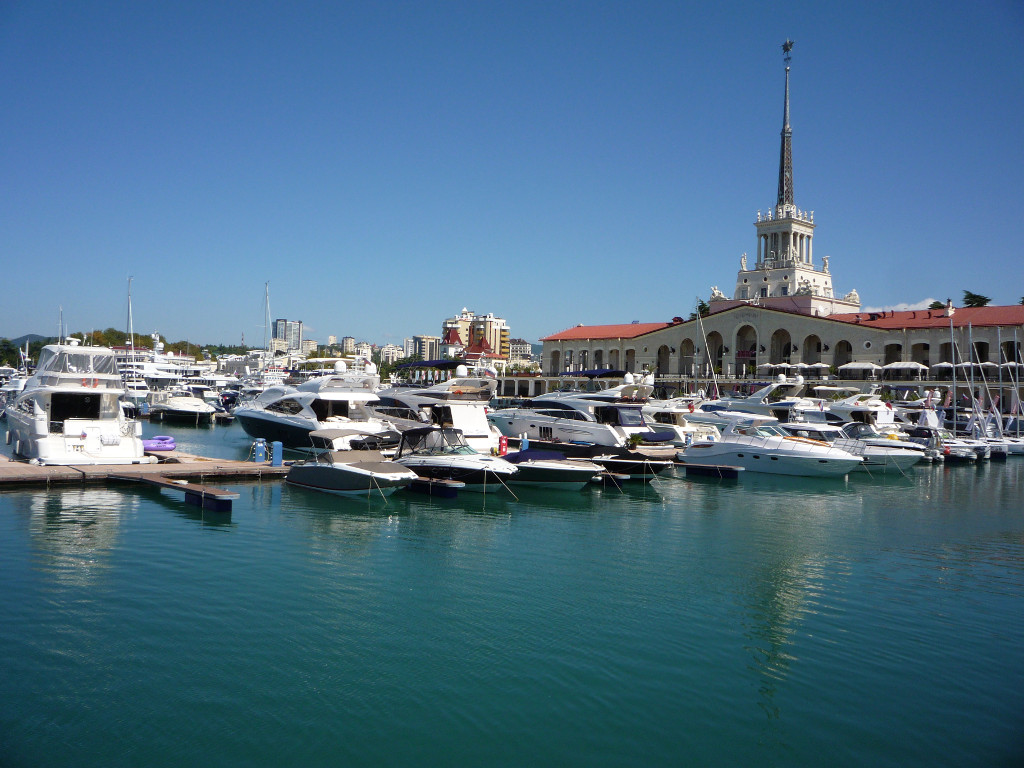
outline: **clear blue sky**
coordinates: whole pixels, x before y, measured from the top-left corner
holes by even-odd
[[[816,213],[815,261],[828,254],[837,293],[856,288],[866,306],[881,307],[977,292],[1005,305],[1024,297],[1024,2],[730,3],[638,2],[61,2],[7,0],[0,4],[0,207],[3,288],[0,336],[56,332],[59,306],[71,330],[125,326],[128,275],[133,276],[135,330],[206,343],[262,343],[264,282],[270,282],[272,316],[303,320],[312,339],[349,335],[383,345],[417,333],[438,334],[442,320],[466,308],[507,318],[513,335],[533,341],[573,325],[665,320],[688,314],[715,284],[731,295],[741,253],[756,250],[753,220],[775,201],[784,76],[781,42],[794,39],[791,94],[796,204]]]

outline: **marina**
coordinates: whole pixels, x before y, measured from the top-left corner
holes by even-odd
[[[1018,79],[1017,9],[916,7],[860,8],[709,8],[601,3],[573,6],[134,6],[64,9],[23,3],[5,21],[9,242],[0,377],[0,767],[367,766],[1014,766],[1024,764],[1024,387],[1024,299],[1014,285]],[[795,71],[789,29],[809,43]]]
[[[226,765],[348,765],[557,762],[561,764],[819,764],[823,752],[840,765],[1012,764],[1021,753],[1024,665],[1017,650],[1024,639],[1024,527],[1019,502],[1024,460],[918,465],[902,475],[799,478],[742,472],[733,480],[663,473],[650,483],[594,484],[573,493],[517,487],[515,493],[438,495],[399,491],[385,498],[344,498],[288,485],[276,478],[218,478],[213,484],[237,495],[230,516],[188,505],[180,493],[119,482],[0,489],[0,650],[11,673],[0,679],[0,719],[7,765],[169,765],[210,761]],[[144,437],[166,430],[184,453],[214,457],[209,463],[245,464],[253,441],[239,426],[144,425]]]

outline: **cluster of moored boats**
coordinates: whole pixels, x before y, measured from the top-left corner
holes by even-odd
[[[310,452],[309,458],[292,463],[287,480],[296,485],[339,494],[392,493],[396,488],[422,486],[439,493],[460,489],[490,492],[519,484],[578,489],[592,482],[647,481],[672,468],[729,467],[755,472],[815,477],[842,477],[851,472],[905,472],[919,462],[973,462],[1024,454],[1024,440],[1007,433],[1000,419],[950,420],[970,435],[948,428],[929,397],[897,404],[854,389],[823,387],[808,398],[802,378],[781,377],[749,395],[708,399],[695,396],[655,398],[653,378],[619,373],[620,385],[601,387],[610,379],[592,376],[586,386],[554,391],[505,407],[496,407],[494,372],[473,372],[453,362],[440,380],[428,385],[383,384],[371,362],[359,371],[348,371],[344,365],[298,384],[247,385],[216,393],[216,401],[230,403],[230,414],[251,437]],[[129,388],[110,349],[62,344],[44,347],[35,372],[7,404],[8,440],[18,457],[49,464],[110,464],[156,461],[143,444],[139,422],[133,417]],[[171,408],[180,394],[161,398]]]

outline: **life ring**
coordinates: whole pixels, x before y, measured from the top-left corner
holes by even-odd
[[[84,387],[88,387],[88,379],[86,378],[82,378],[81,381],[81,386]]]

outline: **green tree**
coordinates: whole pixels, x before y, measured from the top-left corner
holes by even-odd
[[[945,309],[946,304],[940,301],[936,300],[931,303],[928,307],[928,309],[933,310],[938,310]]]
[[[989,297],[978,294],[965,290],[963,303],[964,307],[983,307],[988,305],[991,300]]]
[[[699,313],[699,317],[707,317],[711,308],[709,306],[702,298],[697,305],[697,311],[690,314],[689,319],[690,321],[697,319]]]

